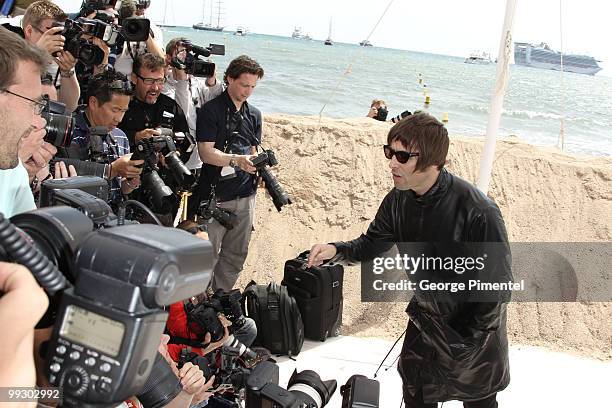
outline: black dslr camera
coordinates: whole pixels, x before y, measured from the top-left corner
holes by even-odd
[[[292,203],[290,198],[283,188],[279,183],[276,178],[266,167],[267,166],[273,167],[278,164],[278,162],[273,151],[271,150],[265,150],[252,160],[253,166],[256,168],[259,175],[264,181],[266,189],[272,198],[276,209],[280,212],[283,205],[290,204]]]
[[[98,65],[103,61],[104,53],[99,47],[82,38],[83,35],[88,34],[103,39],[107,36],[110,36],[113,28],[109,25],[100,21],[81,18],[75,20],[67,19],[63,25],[64,29],[60,34],[65,37],[64,50],[67,51],[85,65],[90,66]]]
[[[279,367],[275,364],[265,360],[256,366],[247,380],[247,387],[245,403],[245,408],[262,408],[266,407],[283,408],[322,408],[327,404],[338,386],[336,380],[323,381],[315,371],[305,370],[299,373],[295,370],[290,379],[286,390],[278,385]]]
[[[46,133],[44,140],[49,143],[57,147],[68,147],[71,143],[74,124],[74,117],[71,115],[66,115],[66,106],[65,104],[49,100],[48,96],[45,95],[46,105],[41,115],[47,122],[45,127]]]
[[[54,326],[45,361],[45,371],[50,383],[63,391],[61,406],[93,408],[113,406],[140,392],[148,378],[157,356],[159,343],[168,315],[162,308],[197,294],[197,289],[209,283],[212,270],[212,248],[209,243],[180,230],[151,225],[132,225],[95,230],[93,221],[86,215],[70,207],[49,207],[17,215],[9,221],[0,216],[0,259],[18,262],[26,266],[51,297],[51,307],[41,321],[42,327]]]
[[[236,222],[237,217],[235,213],[227,209],[223,208],[217,206],[216,198],[212,198],[208,200],[201,202],[198,210],[198,214],[206,221],[210,221],[211,219],[215,219],[217,221],[224,227],[229,230],[233,229]]]
[[[406,110],[400,114],[390,119],[394,123],[400,122],[399,121],[406,117],[411,115],[412,114],[410,111]]]
[[[166,135],[160,135],[140,140],[135,145],[131,160],[144,160],[143,169],[141,175],[142,189],[150,193],[151,203],[155,211],[162,213],[170,212],[175,202],[172,189],[168,187],[158,172],[158,152],[164,156],[166,165],[177,184],[186,188],[194,182],[192,174],[181,160],[174,143],[173,137]]]
[[[172,66],[180,70],[185,70],[186,73],[198,77],[211,77],[215,71],[215,63],[201,59],[199,57],[208,57],[211,55],[225,55],[225,46],[218,44],[209,44],[209,47],[204,48],[193,44],[188,40],[183,40],[176,45],[186,47],[187,54],[184,62],[177,57],[174,57],[171,62]]]

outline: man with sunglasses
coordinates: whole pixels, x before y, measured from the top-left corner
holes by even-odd
[[[110,70],[96,75],[89,81],[87,103],[85,109],[78,112],[75,119],[75,126],[71,143],[67,153],[67,163],[75,165],[78,174],[99,176],[108,179],[111,189],[110,202],[116,202],[121,198],[121,194],[128,194],[139,187],[142,160],[131,160],[130,147],[127,137],[123,131],[117,127],[127,110],[133,91],[132,85],[123,74]],[[81,162],[93,162],[87,166]]]
[[[28,173],[19,160],[18,153],[21,139],[32,133],[35,137],[39,138],[44,134],[46,122],[40,115],[45,105],[42,98],[41,73],[46,68],[47,58],[44,52],[37,48],[31,46],[24,40],[17,35],[0,27],[0,188],[0,210],[6,218],[18,213],[36,209],[34,199],[29,186]]]
[[[395,187],[384,199],[366,233],[353,241],[314,245],[309,253],[308,266],[319,265],[326,261],[366,262],[380,256],[396,244],[400,252],[411,243],[419,243],[419,253],[441,248],[440,243],[470,248],[465,243],[469,242],[478,247],[483,243],[496,243],[507,249],[507,232],[498,206],[470,183],[450,173],[444,168],[449,146],[448,134],[443,124],[429,114],[417,113],[402,120],[390,129],[384,151]],[[496,394],[510,383],[506,324],[506,299],[498,297],[485,302],[480,298],[472,298],[473,292],[443,298],[430,292],[415,290],[407,309],[409,321],[398,367],[403,383],[405,406],[409,408],[435,408],[438,401],[461,400],[466,408],[497,408]],[[493,260],[496,275],[511,278],[508,256],[500,256]],[[426,277],[441,276],[445,279],[459,279],[451,271],[451,275],[430,275]]]

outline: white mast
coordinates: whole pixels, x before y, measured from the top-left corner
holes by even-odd
[[[477,186],[485,194],[487,194],[489,185],[491,178],[492,167],[494,158],[497,133],[500,123],[505,91],[507,87],[509,64],[513,48],[512,29],[516,8],[517,0],[507,0],[504,22],[500,41],[495,85],[493,90],[490,108],[485,141],[481,162]]]

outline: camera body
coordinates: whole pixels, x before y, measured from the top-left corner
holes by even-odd
[[[382,106],[378,108],[377,109],[377,115],[373,118],[380,121],[386,121],[387,115],[388,117],[388,110],[386,107]]]
[[[3,234],[0,253],[7,254],[8,260],[27,263],[25,259],[39,259],[29,268],[49,294],[55,294],[50,301],[51,306],[41,321],[44,327],[54,325],[46,357],[44,370],[51,384],[62,389],[62,407],[104,407],[111,406],[139,393],[148,377],[158,352],[159,340],[164,330],[167,314],[163,307],[195,295],[199,292],[198,288],[209,284],[212,272],[212,247],[209,243],[180,230],[151,225],[129,225],[102,229],[94,223],[87,207],[77,209],[61,206],[44,208],[14,216]],[[76,191],[65,189],[58,191],[78,206],[79,200],[69,199]],[[16,240],[6,239],[11,234]]]
[[[137,17],[124,18],[121,22],[120,31],[121,36],[127,41],[136,42],[143,42],[147,40],[149,36],[150,32],[150,20],[145,18]]]
[[[98,65],[103,61],[104,55],[103,51],[95,45],[82,38],[82,34],[88,34],[102,39],[106,36],[109,25],[100,21],[82,18],[75,20],[67,19],[64,24],[64,28],[60,35],[65,36],[64,50],[67,51],[84,64],[89,66]]]
[[[265,187],[270,195],[277,210],[280,212],[283,205],[291,204],[292,202],[289,196],[285,191],[276,178],[265,166],[275,167],[278,163],[278,162],[274,153],[272,150],[265,150],[252,160],[253,166],[256,168],[259,175],[264,181]]]
[[[212,198],[212,199],[205,201],[201,202],[198,210],[198,214],[205,220],[210,222],[213,218],[215,220],[225,228],[229,230],[233,229],[236,222],[237,217],[235,213],[227,209],[222,208],[217,206],[216,199]]]
[[[210,77],[214,75],[215,69],[215,65],[213,62],[200,59],[200,57],[208,57],[211,55],[225,55],[225,46],[218,44],[211,44],[206,48],[195,45],[193,45],[190,41],[186,40],[177,44],[186,47],[187,54],[184,61],[180,60],[178,57],[174,57],[171,62],[172,66],[178,69],[183,70],[188,74],[198,77]]]
[[[181,160],[178,153],[172,136],[168,136],[167,134],[172,134],[171,130],[166,130],[166,134],[142,139],[135,144],[131,160],[144,160],[143,169],[141,176],[141,180],[143,189],[151,193],[151,203],[155,211],[165,213],[170,212],[175,201],[174,193],[170,187],[168,187],[158,172],[158,152],[164,156],[166,165],[177,183],[179,185],[186,189],[191,186],[194,180],[192,174]]]
[[[71,143],[74,124],[74,115],[66,115],[66,105],[62,103],[50,100],[46,96],[46,105],[41,115],[47,122],[45,127],[46,133],[43,140],[57,147],[68,147]]]

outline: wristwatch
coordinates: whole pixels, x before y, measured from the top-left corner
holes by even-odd
[[[60,76],[64,78],[68,78],[72,77],[75,73],[75,69],[73,68],[67,71],[64,71],[60,70]]]
[[[233,153],[229,161],[229,166],[231,167],[235,167],[237,166],[236,157]]]

